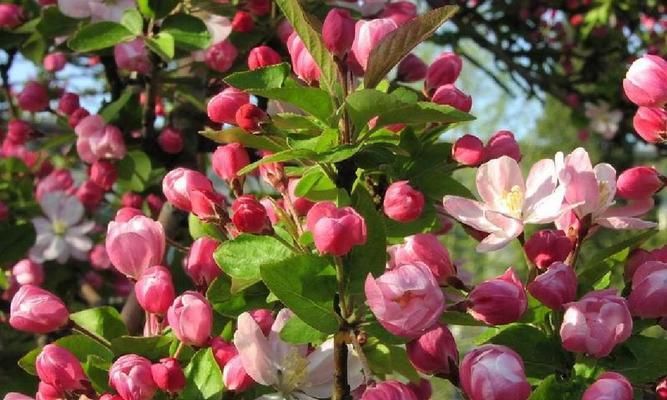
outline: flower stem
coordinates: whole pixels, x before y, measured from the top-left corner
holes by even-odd
[[[348,358],[348,346],[347,344],[349,333],[348,319],[351,314],[347,303],[345,289],[345,274],[343,262],[341,256],[335,256],[334,259],[336,267],[336,275],[338,286],[338,301],[335,305],[336,310],[340,316],[339,330],[334,336],[334,363],[335,367],[334,376],[334,392],[332,400],[351,400],[348,378],[347,362]]]

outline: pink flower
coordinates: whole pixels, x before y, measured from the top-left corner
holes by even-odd
[[[44,270],[42,265],[26,258],[17,262],[12,268],[12,278],[20,285],[29,285],[40,286],[44,280]]]
[[[17,100],[19,107],[28,112],[39,112],[47,110],[49,106],[49,99],[47,89],[43,84],[32,81],[26,83],[22,91],[17,95]]]
[[[434,325],[444,310],[444,296],[437,282],[426,265],[416,262],[416,263],[403,265],[388,271],[375,280],[369,273],[365,282],[365,293],[368,305],[375,316],[385,329],[396,335],[411,338],[415,338]]]
[[[644,318],[658,318],[667,316],[667,263],[655,261],[648,261],[641,265],[632,276],[632,291],[628,297],[628,304],[632,314]]]
[[[61,393],[79,390],[85,390],[91,386],[79,361],[70,351],[53,344],[48,344],[42,350],[35,360],[35,368],[41,381],[51,386],[56,390]]]
[[[627,72],[623,82],[623,86],[625,93],[631,101],[640,106],[653,107],[661,107],[667,103],[667,61],[656,55],[646,55],[633,62]]]
[[[148,74],[151,69],[151,63],[148,57],[148,50],[144,44],[143,39],[137,38],[132,41],[118,44],[114,48],[114,56],[116,65],[119,69],[138,72],[142,74]]]
[[[415,82],[424,79],[427,73],[427,65],[417,56],[412,53],[410,53],[400,62],[397,68],[397,80],[404,82]]]
[[[470,400],[527,400],[531,393],[531,387],[526,378],[523,361],[519,355],[508,347],[500,345],[489,345],[481,346],[473,350],[464,357],[460,369],[460,380],[462,388]]]
[[[176,393],[181,391],[186,385],[186,379],[179,363],[175,358],[164,358],[159,361],[161,362],[151,365],[151,375],[156,385],[160,390],[171,393]]]
[[[115,389],[123,400],[150,400],[158,389],[152,377],[151,362],[147,359],[141,356],[134,354],[128,354],[120,357],[114,362],[109,371],[109,386]]]
[[[183,133],[179,130],[175,128],[171,127],[167,127],[160,132],[157,140],[158,144],[162,150],[166,153],[171,154],[176,154],[180,153],[183,149],[184,141],[183,137]]]
[[[356,212],[352,207],[337,208],[332,202],[324,201],[326,202],[319,202],[308,211],[306,219],[308,229],[313,235],[316,248],[323,254],[331,254],[339,256],[347,254],[354,246],[365,244],[367,235],[366,226],[363,217]]]
[[[213,186],[209,179],[200,172],[180,167],[172,170],[163,178],[162,185],[163,192],[168,201],[175,207],[188,212],[192,211],[191,198],[190,198],[192,191],[213,192]]]
[[[292,32],[287,41],[287,48],[291,58],[292,66],[294,73],[302,80],[309,84],[319,81],[321,72],[318,66],[312,56],[306,48],[303,42],[296,32]]]
[[[244,195],[237,198],[232,204],[232,214],[231,218],[234,225],[240,232],[258,234],[265,233],[271,229],[270,221],[266,212],[266,210],[253,195]]]
[[[104,189],[99,186],[94,182],[90,180],[87,180],[80,185],[75,194],[75,195],[87,210],[92,211],[100,204],[103,199],[104,193]]]
[[[502,156],[507,156],[514,159],[518,162],[521,160],[522,156],[519,145],[516,140],[512,132],[505,130],[500,130],[493,135],[488,141],[485,150],[485,161],[498,158]]]
[[[233,343],[227,342],[220,337],[214,337],[211,341],[210,345],[215,359],[220,368],[223,369],[226,364],[234,357],[239,353]]]
[[[243,366],[241,357],[238,354],[229,360],[224,366],[223,371],[223,382],[226,389],[239,393],[246,390],[256,382],[253,379],[245,370]]]
[[[469,112],[472,107],[472,98],[458,89],[457,87],[452,84],[448,84],[437,87],[431,99],[435,104],[447,105],[464,112]]]
[[[221,179],[229,181],[239,178],[238,171],[249,164],[250,161],[248,153],[243,145],[239,143],[233,143],[222,146],[218,146],[212,156],[212,166],[214,171]]]
[[[667,111],[660,108],[639,107],[633,119],[633,125],[636,132],[641,138],[650,143],[663,143],[667,141]]]
[[[425,81],[425,89],[429,93],[441,86],[454,83],[460,74],[462,69],[462,60],[457,54],[450,52],[444,52],[435,59],[428,68]]]
[[[614,347],[628,339],[632,333],[633,322],[625,299],[617,295],[614,289],[610,289],[588,293],[580,301],[565,304],[566,309],[560,330],[560,334],[564,348],[569,351],[582,353],[586,353],[596,358],[604,357],[611,353]]]
[[[240,32],[244,33],[251,32],[254,27],[254,21],[252,16],[250,13],[243,11],[237,11],[232,20],[232,30],[236,32]]]
[[[139,279],[146,269],[162,262],[165,250],[165,234],[161,223],[141,215],[137,215],[125,222],[115,221],[109,222],[106,240],[106,250],[112,263],[119,272],[133,279]]]
[[[557,230],[544,230],[536,231],[524,245],[524,250],[528,259],[540,269],[545,269],[556,261],[561,262],[565,261],[571,251],[573,246],[570,240],[563,231]]]
[[[43,61],[43,65],[45,70],[51,72],[56,72],[62,70],[67,62],[66,54],[62,52],[54,52],[49,54],[44,57]]]
[[[224,41],[211,45],[206,51],[204,60],[207,66],[213,70],[221,73],[229,70],[232,66],[238,54],[236,47],[228,40],[222,40]]]
[[[24,19],[23,14],[23,9],[20,5],[8,3],[2,3],[0,6],[0,28],[5,29],[12,29],[18,26],[22,23]]]
[[[89,261],[92,267],[97,270],[105,270],[111,267],[111,263],[107,254],[106,249],[104,244],[96,244],[93,248],[89,254]]]
[[[63,114],[68,116],[75,112],[80,106],[79,101],[79,97],[76,93],[67,92],[63,93],[59,100],[58,106],[58,110]]]
[[[422,213],[424,205],[424,197],[422,193],[414,189],[410,186],[408,181],[397,181],[390,185],[385,194],[383,205],[383,212],[391,219],[401,222],[409,222],[419,218]]]
[[[575,272],[569,265],[559,262],[554,262],[545,272],[537,276],[533,282],[529,283],[527,288],[529,293],[543,304],[554,310],[561,310],[564,304],[572,302],[576,299],[577,285],[577,278]]]
[[[207,107],[207,113],[209,118],[214,122],[220,123],[235,124],[235,116],[238,109],[244,104],[249,103],[250,99],[248,94],[235,88],[229,87],[219,93],[210,100]]]
[[[33,285],[22,285],[12,299],[10,307],[10,313],[9,324],[15,329],[27,332],[43,334],[57,330],[67,324],[69,317],[69,313],[65,305],[60,298],[50,292]]]
[[[617,180],[617,190],[620,197],[631,200],[638,200],[652,196],[664,187],[667,180],[658,173],[655,168],[644,166],[637,166],[629,169],[620,174]]]
[[[143,198],[140,194],[132,192],[125,192],[121,197],[121,203],[123,207],[137,209],[141,209],[143,204]]]
[[[21,145],[25,143],[34,133],[32,126],[27,122],[19,119],[12,119],[7,125],[6,139],[13,143],[11,144]]]
[[[270,12],[271,8],[271,0],[247,0],[247,5],[246,5],[248,9],[253,15],[258,16],[262,16],[266,15]]]
[[[223,196],[214,191],[208,191],[192,190],[190,193],[190,201],[193,214],[199,218],[204,220],[213,219],[218,219],[224,212],[225,201]]]
[[[391,19],[385,18],[381,18],[367,21],[363,20],[357,21],[355,28],[355,35],[351,50],[351,55],[363,70],[366,71],[370,57],[371,51],[390,33],[398,28],[396,22]]]
[[[442,324],[437,324],[417,338],[406,345],[406,349],[408,357],[412,365],[419,371],[426,374],[437,374],[440,376],[445,376],[457,372],[458,360],[459,356],[454,337],[446,326]]]
[[[445,196],[443,200],[444,209],[455,219],[479,231],[489,233],[477,247],[477,251],[484,252],[501,249],[523,232],[524,224],[540,224],[552,222],[562,213],[561,206],[564,196],[564,190],[557,187],[556,168],[553,161],[547,159],[537,162],[531,169],[525,182],[518,164],[513,158],[503,156],[483,164],[478,170],[476,182],[478,191],[483,202],[476,201],[456,196]]]
[[[518,321],[527,309],[527,299],[523,285],[516,274],[513,268],[508,268],[503,275],[483,282],[475,287],[469,294],[468,299],[472,304],[468,311],[474,318],[489,325],[502,325]]]
[[[175,298],[175,291],[171,274],[168,268],[159,265],[155,265],[145,270],[136,283],[134,288],[137,300],[141,307],[148,312],[161,315],[165,314]]]
[[[257,134],[262,130],[262,125],[269,121],[269,117],[265,111],[253,104],[248,103],[240,107],[237,111],[235,116],[236,124],[247,132]]]
[[[410,387],[398,381],[392,380],[381,382],[366,389],[361,397],[361,400],[417,400],[417,397]]]
[[[70,171],[66,169],[55,169],[48,175],[40,180],[36,187],[35,196],[37,201],[41,201],[46,194],[49,193],[59,191],[65,192],[72,187],[74,182]]]
[[[115,166],[111,162],[104,160],[98,160],[91,165],[89,172],[89,176],[91,181],[101,188],[106,191],[110,190],[113,185],[117,179],[117,172]]]
[[[281,63],[281,58],[280,54],[270,47],[265,45],[258,46],[250,50],[247,58],[248,68],[251,70],[253,70]]]
[[[639,267],[645,263],[651,261],[657,261],[667,263],[667,245],[650,251],[642,249],[637,249],[632,252],[629,257],[628,257],[624,274],[625,275],[625,279],[629,281],[633,279],[634,274]]]
[[[101,116],[97,115],[92,115],[85,118],[79,122],[75,129],[77,136],[77,152],[82,160],[87,163],[91,164],[100,159],[121,159],[125,157],[126,149],[122,133],[117,127],[105,123]]]
[[[407,22],[413,18],[417,15],[417,9],[416,5],[408,1],[397,1],[395,2],[386,4],[383,11],[380,13],[379,18],[388,18],[393,20],[398,26],[402,25]]]
[[[212,309],[205,297],[198,293],[193,291],[186,291],[180,296],[176,298],[167,313],[167,320],[175,336],[182,342],[188,345],[192,345],[200,347],[204,346],[209,340],[211,333],[213,321]]]
[[[307,215],[308,211],[313,207],[315,203],[310,200],[306,198],[297,196],[295,193],[296,188],[301,178],[293,178],[288,180],[288,194],[290,201],[291,201],[298,216],[303,216]]]
[[[582,400],[632,400],[634,397],[634,392],[631,383],[623,375],[613,372],[605,372],[599,376],[595,382],[584,392]]]
[[[117,0],[110,2],[103,0],[58,0],[58,6],[63,14],[70,17],[81,19],[90,17],[92,22],[105,21],[109,21],[120,22],[120,21],[125,10],[136,7],[135,0]]]
[[[216,278],[222,274],[222,270],[218,266],[215,261],[213,255],[219,244],[219,242],[211,238],[203,237],[194,241],[190,249],[184,269],[198,287],[207,287]]]
[[[388,250],[390,257],[387,268],[392,269],[404,264],[422,263],[428,267],[436,280],[441,283],[446,282],[448,277],[456,275],[456,269],[451,261],[449,253],[444,245],[438,240],[437,236],[430,234],[416,234],[405,238],[403,244],[394,245],[389,247]]]
[[[271,311],[267,309],[255,309],[248,312],[255,321],[259,326],[265,336],[268,336],[275,321],[275,320]]]
[[[350,49],[354,40],[355,21],[347,10],[334,8],[330,10],[325,19],[322,28],[322,35],[324,43],[328,50],[341,59]]]
[[[452,148],[452,158],[460,164],[462,165],[475,167],[480,165],[484,161],[485,149],[483,142],[477,137],[471,134],[467,134],[456,140]]]

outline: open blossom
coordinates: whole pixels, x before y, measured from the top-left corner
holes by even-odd
[[[126,149],[122,133],[116,126],[106,124],[102,117],[98,115],[91,115],[80,121],[76,126],[75,131],[77,135],[77,144],[76,142],[77,153],[84,162],[91,164],[100,159],[123,159],[126,153]]]
[[[135,0],[58,0],[58,6],[61,12],[65,15],[73,18],[77,18],[81,19],[90,17],[92,22],[103,21],[110,21],[119,22],[125,10],[135,8],[136,4]]]
[[[444,196],[443,206],[450,215],[462,223],[482,232],[490,233],[477,246],[477,251],[484,252],[500,249],[516,238],[523,232],[524,224],[540,224],[552,222],[561,214],[561,206],[564,196],[564,190],[557,186],[556,170],[555,163],[551,160],[545,159],[537,162],[531,169],[525,182],[518,164],[513,158],[503,156],[483,164],[478,170],[476,183],[482,202],[456,196]]]
[[[604,102],[601,102],[596,105],[591,103],[585,103],[585,114],[590,120],[590,129],[599,134],[606,139],[612,139],[617,133],[619,128],[619,124],[623,117],[622,111],[618,110],[611,110],[609,104]]]
[[[432,234],[421,233],[415,235],[409,236],[404,239],[404,243],[391,246],[387,249],[390,257],[388,264],[388,268],[392,269],[398,266],[418,262],[425,264],[431,271],[436,280],[442,283],[446,282],[448,277],[456,275],[456,270],[451,260],[447,248],[439,241],[437,236]]]
[[[307,345],[293,345],[280,340],[280,332],[293,314],[288,309],[283,309],[278,314],[267,337],[250,313],[243,313],[238,318],[238,328],[234,336],[234,342],[244,369],[253,380],[265,386],[271,386],[280,393],[261,397],[268,399],[296,398],[302,400],[309,400],[331,397],[333,385],[334,355],[333,339],[328,340],[309,353]],[[348,345],[349,351],[347,366],[349,383],[352,390],[356,389],[362,382],[361,364],[351,345]]]
[[[94,222],[82,220],[84,213],[84,207],[76,197],[66,195],[64,192],[53,192],[45,195],[39,202],[46,217],[37,217],[32,219],[37,235],[36,241],[30,251],[30,258],[36,262],[43,262],[49,260],[56,260],[61,264],[66,262],[70,256],[82,260],[86,260],[89,252],[93,246],[93,242],[87,235],[94,228]]]

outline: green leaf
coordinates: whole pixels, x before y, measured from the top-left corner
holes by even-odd
[[[553,375],[549,375],[536,387],[529,398],[529,400],[580,400],[586,387],[580,383],[571,380],[567,381],[562,380]]]
[[[336,98],[342,95],[340,87],[338,83],[338,70],[332,56],[325,47],[320,34],[311,24],[311,20],[302,8],[298,0],[276,0],[276,2],[289,22],[303,42],[305,46],[321,70],[320,83],[321,87]]]
[[[256,282],[240,291],[234,289],[233,284],[227,276],[223,275],[214,280],[208,288],[206,295],[213,309],[218,313],[226,317],[235,318],[242,313],[254,309],[269,308],[266,299],[268,291],[262,284]]]
[[[186,50],[193,50],[206,49],[210,44],[211,40],[211,36],[204,22],[200,19],[192,15],[180,13],[171,15],[164,20],[161,27],[161,31],[169,33],[173,38],[177,47]]]
[[[158,360],[161,358],[168,357],[170,348],[173,342],[173,338],[168,336],[152,336],[148,337],[138,336],[128,336],[124,335],[111,340],[111,347],[116,356],[127,354],[137,354],[152,360]]]
[[[62,36],[66,36],[75,31],[80,21],[76,19],[65,16],[58,7],[41,7],[41,18],[36,28],[44,37],[49,39]]]
[[[108,371],[110,367],[110,362],[102,359],[95,355],[88,355],[82,365],[83,369],[90,380],[94,390],[97,392],[107,392],[111,391],[108,382]]]
[[[448,311],[443,313],[440,320],[445,324],[449,325],[472,326],[487,326],[483,323],[473,318],[470,314],[461,312],[452,311]]]
[[[137,2],[139,9],[144,16],[148,18],[153,18],[160,19],[166,16],[179,4],[179,0],[138,0]]]
[[[129,102],[133,95],[133,90],[125,90],[120,97],[116,100],[106,105],[100,110],[99,114],[107,123],[111,123],[119,116],[120,112]]]
[[[260,269],[262,279],[269,289],[289,308],[305,322],[312,327],[324,333],[334,333],[338,327],[336,316],[333,309],[333,299],[336,292],[336,285],[335,270],[329,259],[311,255],[299,255],[275,263],[262,265]]]
[[[28,39],[24,41],[20,49],[20,50],[24,57],[36,64],[41,64],[47,49],[47,44],[43,36],[38,32],[34,32]]]
[[[107,306],[88,309],[71,314],[69,318],[78,325],[93,334],[108,341],[120,336],[128,335],[128,331],[121,318],[119,313],[115,308]]]
[[[52,343],[70,351],[80,362],[86,362],[88,355],[93,355],[108,363],[113,360],[114,355],[109,349],[90,337],[78,334],[75,334],[58,339]],[[18,361],[18,365],[29,374],[36,375],[35,363],[37,357],[41,352],[42,346],[33,349]]]
[[[131,8],[125,10],[121,19],[120,23],[136,36],[141,35],[143,30],[143,18],[139,11],[135,8]]]
[[[288,343],[298,344],[319,343],[326,339],[327,335],[313,328],[295,315],[287,323],[280,332],[281,339]]]
[[[187,367],[184,370],[187,384],[181,393],[178,399],[191,400],[216,400],[221,398],[224,387],[222,373],[215,359],[211,348],[204,348],[195,353]]]
[[[364,352],[368,360],[370,368],[374,373],[382,376],[387,375],[391,375],[398,373],[415,382],[419,381],[419,376],[408,360],[405,349],[401,347],[391,346],[381,343],[377,343],[364,347]]]
[[[109,21],[96,22],[98,23],[89,24],[78,30],[68,42],[69,47],[75,51],[83,53],[99,50],[111,47],[122,42],[129,41],[137,36],[121,24]]]
[[[208,237],[220,241],[224,241],[224,236],[220,230],[220,228],[214,224],[205,222],[201,220],[194,214],[189,214],[188,219],[188,224],[189,232],[193,240],[196,240],[203,237]]]
[[[323,170],[318,166],[314,166],[306,170],[300,179],[294,190],[295,195],[307,198],[314,201],[329,200],[334,200],[337,198],[338,190],[335,184]]]
[[[440,26],[454,15],[460,9],[456,6],[444,6],[418,16],[410,20],[402,25],[397,29],[386,36],[380,42],[371,52],[367,68],[364,77],[364,87],[369,88],[375,87],[390,71],[397,64],[417,46],[434,33]]]
[[[314,159],[318,155],[314,151],[306,149],[287,149],[268,156],[264,157],[259,160],[248,165],[238,171],[238,175],[246,174],[257,168],[261,165],[269,163],[290,161],[297,160]]]
[[[386,126],[397,123],[416,124],[439,123],[444,123],[442,124],[470,121],[476,119],[471,115],[449,106],[428,102],[419,102],[412,104],[387,112],[382,113],[378,119],[376,127]]]
[[[255,135],[249,134],[242,129],[237,127],[233,127],[220,131],[215,131],[208,129],[198,132],[202,135],[218,143],[240,143],[247,147],[262,150],[268,150],[274,152],[278,152],[286,149],[275,143],[266,137],[261,135]]]
[[[667,341],[663,338],[654,338],[641,335],[637,335],[630,338],[620,346],[616,348],[610,356],[600,361],[600,365],[608,369],[621,374],[628,378],[633,384],[644,384],[654,382],[667,374],[667,364],[665,361],[665,354],[667,354]]]
[[[167,61],[173,59],[175,52],[175,42],[174,38],[170,33],[166,32],[161,32],[156,35],[145,39],[145,43],[151,50],[157,54],[162,58]]]
[[[133,150],[128,152],[126,156],[117,164],[118,178],[116,185],[118,186],[119,192],[129,191],[140,192],[144,191],[149,181],[151,170],[151,160],[145,153],[139,150]]]
[[[244,71],[231,74],[224,79],[224,82],[238,89],[249,91],[281,88],[285,82],[286,78],[290,75],[291,67],[287,62],[274,65],[250,71]]]
[[[265,235],[258,235],[242,234],[234,239],[234,240],[223,242],[214,253],[214,257],[217,263],[223,271],[232,277],[247,280],[254,280],[258,281],[260,278],[260,268],[262,265],[281,261],[287,259],[293,254],[291,250],[274,237]]]
[[[10,226],[5,226],[0,228],[0,265],[7,264],[17,261],[25,256],[25,255],[35,242],[36,238],[36,233],[32,223],[26,223]]]

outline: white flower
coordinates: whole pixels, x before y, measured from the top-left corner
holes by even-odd
[[[70,17],[80,19],[90,17],[92,22],[103,21],[112,21],[119,22],[125,10],[135,8],[136,4],[135,0],[58,0],[58,7],[63,14]]]
[[[81,221],[84,214],[84,207],[76,197],[66,195],[63,191],[47,193],[40,202],[43,212],[48,218],[39,217],[32,219],[37,235],[36,242],[30,250],[30,258],[39,263],[49,260],[56,260],[62,264],[68,260],[70,255],[78,259],[85,260],[93,245],[92,240],[86,236],[94,227],[94,221]]]
[[[585,114],[590,120],[590,129],[599,134],[604,138],[608,140],[613,138],[616,134],[619,128],[619,124],[623,116],[622,112],[619,110],[610,110],[610,105],[605,102],[600,102],[596,105],[589,103],[585,103]]]

